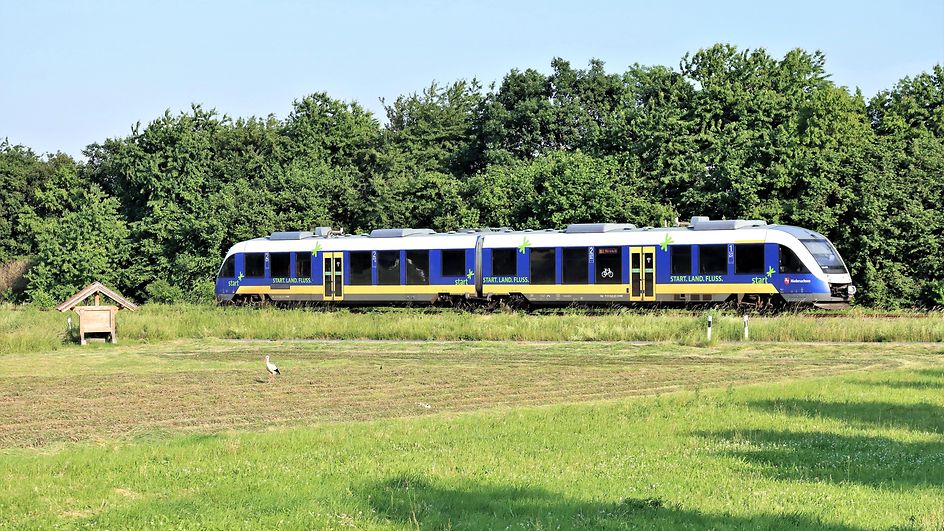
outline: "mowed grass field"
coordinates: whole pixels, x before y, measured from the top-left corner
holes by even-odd
[[[601,342],[236,341],[215,339],[62,347],[55,351],[6,353],[0,357],[0,527],[187,528],[567,529],[712,528],[941,529],[944,525],[944,345],[937,343],[731,343],[696,345]],[[261,363],[268,353],[285,374],[270,384]]]

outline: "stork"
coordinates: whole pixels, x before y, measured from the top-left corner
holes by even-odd
[[[275,364],[270,362],[270,356],[266,354],[265,359],[265,365],[267,370],[269,374],[269,380],[273,381],[276,375],[280,375],[279,368]]]

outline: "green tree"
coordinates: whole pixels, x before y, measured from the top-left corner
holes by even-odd
[[[38,177],[41,173],[43,164],[39,157],[26,147],[10,144],[6,139],[0,142],[0,264],[14,257],[30,254],[35,250],[35,238],[29,231],[29,227],[21,221],[34,195]]]
[[[482,113],[482,124],[479,128],[484,154],[488,163],[506,163],[513,159],[528,160],[554,150],[580,150],[592,154],[605,154],[624,149],[614,145],[607,131],[626,98],[627,88],[620,75],[605,73],[603,61],[592,60],[587,70],[574,69],[566,60],[555,58],[552,62],[552,74],[546,75],[532,69],[521,71],[516,69],[507,74],[498,88],[486,97]]]
[[[120,205],[116,199],[108,196],[96,186],[83,194],[76,210],[67,212],[60,218],[48,220],[37,235],[37,264],[27,273],[28,287],[27,292],[33,301],[44,306],[50,306],[63,300],[89,283],[97,280],[120,289],[125,283],[124,275],[130,258],[129,230],[119,211]]]
[[[480,85],[474,78],[471,82],[459,81],[442,87],[434,82],[420,94],[415,93],[398,97],[391,105],[385,106],[388,122],[384,130],[383,142],[384,152],[407,156],[417,171],[426,171],[448,173],[458,176],[470,174],[476,166],[478,154],[476,126],[483,99]]]
[[[482,220],[488,225],[529,228],[562,227],[572,223],[605,222],[630,222],[642,225],[660,225],[674,219],[674,212],[653,200],[635,170],[621,165],[614,157],[596,158],[579,151],[573,152],[559,150],[550,152],[530,162],[511,166],[495,165],[471,182],[476,190],[468,192]]]
[[[944,181],[941,177],[944,173],[944,68],[937,64],[931,72],[904,78],[889,91],[880,92],[869,102],[868,115],[877,135],[872,163],[876,175],[871,186],[862,192],[871,208],[856,216],[862,225],[870,228],[870,235],[862,238],[866,252],[862,252],[858,264],[868,277],[869,289],[862,295],[866,303],[885,306],[938,305],[938,290],[944,278]]]

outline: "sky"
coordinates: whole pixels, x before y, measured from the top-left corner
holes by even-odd
[[[722,41],[743,48],[763,48],[778,58],[794,47],[825,52],[827,70],[837,84],[860,90],[868,97],[944,61],[944,0],[887,2],[817,0],[720,2],[484,1],[475,2],[239,1],[31,1],[0,0],[0,139],[30,147],[40,154],[60,151],[81,158],[85,145],[128,135],[136,121],[146,125],[167,110],[176,113],[198,103],[230,116],[287,116],[294,100],[321,90],[338,99],[358,102],[383,119],[382,97],[391,102],[399,95],[420,91],[434,80],[443,83],[476,77],[487,86],[514,68],[549,72],[552,58],[561,57],[582,68],[593,58],[604,60],[608,71],[621,72],[632,64],[677,66],[683,55]]]

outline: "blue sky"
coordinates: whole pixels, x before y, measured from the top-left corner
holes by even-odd
[[[382,116],[381,96],[391,102],[399,94],[418,91],[432,82],[476,77],[487,84],[500,78],[512,68],[549,70],[552,57],[560,56],[581,67],[591,58],[603,59],[609,71],[622,71],[632,63],[677,65],[684,54],[723,41],[745,48],[763,47],[778,57],[794,47],[824,51],[833,81],[849,87],[860,87],[867,96],[944,61],[944,0],[889,2],[671,2],[400,2],[202,1],[182,2],[136,1],[62,2],[0,0],[0,137],[42,153],[60,151],[79,157],[86,144],[128,134],[134,122],[148,123],[167,109],[177,112],[196,102],[232,116],[286,116],[294,99],[322,90],[339,99],[357,101]]]

